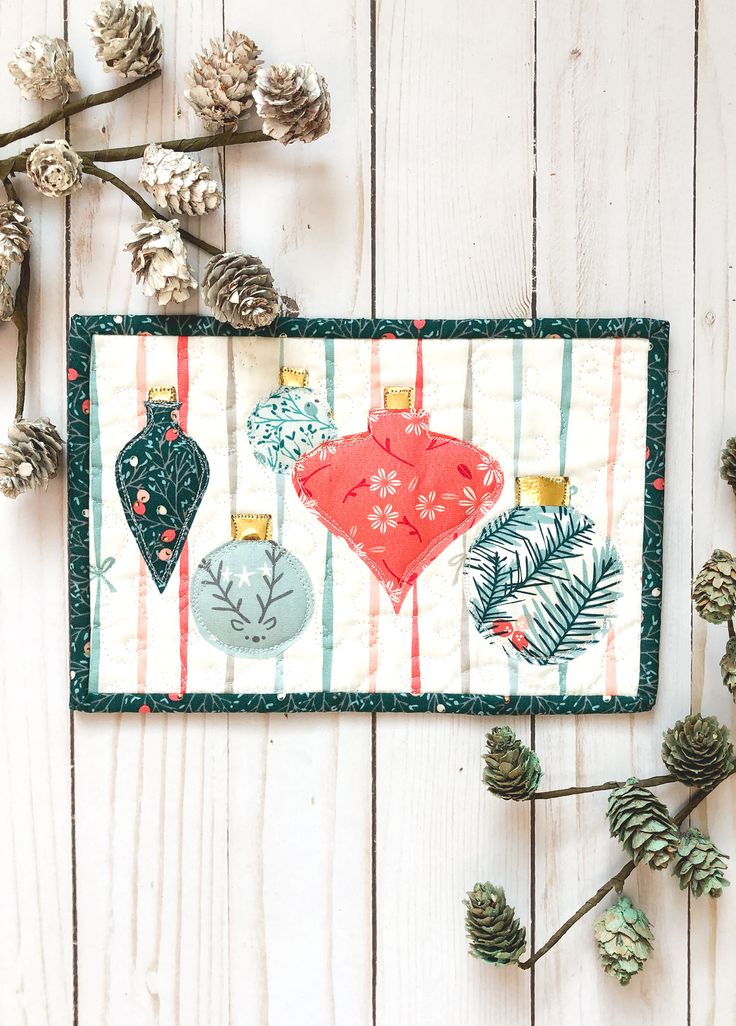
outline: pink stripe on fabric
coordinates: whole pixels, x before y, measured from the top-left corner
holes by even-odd
[[[137,692],[145,692],[147,672],[147,597],[148,569],[142,554],[139,560],[137,603]],[[138,338],[136,360],[136,388],[138,400],[138,430],[143,430],[146,424],[147,417],[145,403],[147,397],[146,364],[146,334],[139,334]]]
[[[615,463],[617,459],[620,421],[621,395],[621,361],[622,339],[617,337],[614,346],[609,422],[609,444],[607,466],[607,522],[606,531],[610,539],[613,528]],[[617,695],[616,654],[615,627],[611,626],[608,634],[606,646],[605,690],[607,696]]]
[[[187,689],[188,675],[189,593],[189,561],[188,540],[182,548],[179,564],[179,583],[180,679],[179,696],[184,695]],[[178,337],[177,348],[177,394],[181,407],[179,411],[179,425],[186,434],[187,429],[189,390],[189,358],[187,337]]]
[[[419,625],[419,608],[418,587],[415,581],[412,591],[412,620],[411,643],[411,693],[418,696],[421,692],[421,671]],[[416,356],[415,389],[415,408],[421,409],[424,403],[423,392],[424,376],[422,339],[417,339]]]
[[[371,573],[369,588],[368,670],[368,692],[375,692],[378,666],[378,649],[380,598],[380,583]],[[371,340],[370,390],[370,405],[373,410],[382,407],[380,358],[380,346],[378,340]]]

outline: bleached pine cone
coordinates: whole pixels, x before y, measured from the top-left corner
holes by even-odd
[[[19,419],[8,429],[9,442],[0,446],[0,489],[5,497],[14,498],[28,491],[45,486],[58,473],[62,444],[57,428],[44,416],[34,421]]]
[[[217,254],[208,262],[202,284],[204,299],[218,320],[228,322],[232,327],[254,329],[268,325],[278,316],[281,308],[280,297],[275,289],[271,273],[257,257],[233,253]]]
[[[146,296],[155,296],[161,306],[173,301],[178,303],[186,301],[198,286],[188,262],[186,249],[178,230],[179,224],[177,220],[151,219],[134,224],[135,239],[124,248],[132,254],[131,267]]]
[[[263,132],[285,145],[295,141],[312,142],[329,132],[331,104],[330,96],[325,79],[319,75],[311,64],[277,64],[259,70],[254,95],[258,115],[264,119]]]
[[[82,184],[82,161],[78,155],[64,139],[41,142],[32,150],[27,159],[26,169],[31,182],[43,195],[54,198],[63,198],[80,189]]]
[[[158,207],[175,214],[202,215],[214,210],[220,205],[222,198],[220,187],[212,178],[209,168],[185,155],[152,143],[145,148],[139,181],[151,196]]]
[[[0,263],[21,263],[24,255],[30,248],[32,235],[31,220],[25,213],[22,204],[15,200],[11,200],[0,205]]]
[[[191,72],[186,76],[191,88],[184,92],[185,98],[204,123],[207,131],[214,133],[234,126],[253,106],[252,94],[254,89],[261,50],[251,38],[237,31],[228,31],[223,40],[211,40],[210,48],[204,50],[193,59]]]
[[[96,50],[96,58],[103,66],[106,72],[114,72],[125,78],[134,78],[148,75],[159,67],[162,56],[162,32],[158,17],[152,5],[144,0],[133,2],[129,0],[102,0],[88,23]]]
[[[72,51],[65,39],[43,35],[34,35],[27,43],[17,49],[8,65],[11,74],[25,99],[48,100],[60,97],[63,103],[67,102],[69,95],[81,89],[74,72],[74,59]]]
[[[15,296],[11,287],[4,278],[0,282],[0,321],[9,321],[13,316],[15,305]]]

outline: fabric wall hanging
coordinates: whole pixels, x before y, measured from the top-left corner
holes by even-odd
[[[68,357],[71,706],[86,711],[278,711],[363,710],[486,713],[629,712],[651,708],[656,697],[660,614],[668,324],[644,319],[405,321],[283,319],[258,333],[237,332],[209,318],[96,316],[73,318]],[[148,389],[163,383],[177,386],[178,431],[203,458],[192,463],[187,501],[172,541],[134,537],[116,484],[115,461],[147,423]],[[245,510],[270,516],[237,519],[248,530],[228,540],[231,516]],[[168,575],[165,588],[152,574],[149,547]],[[142,485],[156,509],[169,505]],[[158,560],[158,543],[171,558]]]

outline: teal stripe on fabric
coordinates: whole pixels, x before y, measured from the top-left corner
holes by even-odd
[[[566,464],[566,455],[571,403],[572,379],[572,338],[565,338],[563,345],[563,350],[560,397],[560,466],[559,475],[564,477]]]
[[[333,534],[328,531],[326,540],[322,611],[322,690],[327,691],[331,690],[333,659],[334,637],[334,579],[333,556]],[[325,372],[327,401],[334,415],[335,397],[335,380],[334,339],[325,339]]]
[[[566,695],[567,691],[567,682],[568,664],[563,663],[558,666],[559,672],[559,694],[562,696]]]
[[[523,376],[524,338],[518,338],[513,340],[512,358],[513,380],[514,422],[514,457],[513,461],[514,475],[514,481],[519,475],[520,450],[521,442]],[[518,662],[514,659],[508,658],[508,679],[509,695],[518,695],[519,669]]]
[[[95,566],[90,568],[90,577],[96,577],[94,607],[91,629],[90,646],[90,668],[89,691],[97,694],[99,687],[101,606],[101,592],[103,581],[103,575],[109,567],[103,567],[101,554],[102,542],[101,536],[102,526],[102,463],[96,368],[96,348],[93,341],[91,348],[90,373],[90,442],[91,448],[90,471],[90,491],[91,505],[90,514],[92,519]]]
[[[283,475],[278,474],[274,475],[276,479],[276,522],[275,539],[279,546],[283,544],[284,505],[285,495],[285,479]],[[276,655],[274,689],[277,694],[283,693],[284,689],[284,677],[283,654]]]

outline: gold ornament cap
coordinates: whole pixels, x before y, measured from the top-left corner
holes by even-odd
[[[550,477],[544,476],[524,476],[516,478],[515,484],[515,494],[517,506],[569,506],[571,496],[570,481],[569,477],[559,476]]]
[[[307,387],[309,378],[308,370],[302,368],[286,367],[281,367],[279,374],[279,386],[303,387]]]
[[[388,386],[384,388],[384,409],[389,410],[414,410],[414,388],[409,386]]]
[[[176,388],[173,386],[163,386],[159,385],[150,387],[148,393],[148,400],[152,402],[177,402],[177,397]]]
[[[231,516],[231,530],[232,540],[239,541],[259,541],[272,540],[272,518],[270,514],[236,514]]]

